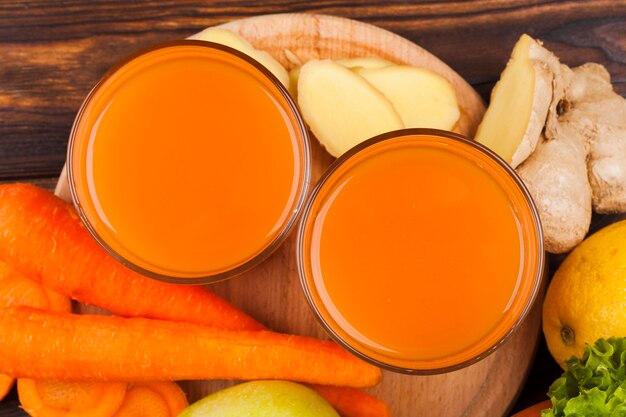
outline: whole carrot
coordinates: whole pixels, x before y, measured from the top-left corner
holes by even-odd
[[[149,319],[51,312],[25,307],[11,307],[0,310],[0,372],[15,377],[62,380],[144,381],[155,380],[222,379],[283,379],[315,384],[367,387],[376,384],[381,378],[381,370],[356,358],[334,343],[300,336],[287,335],[266,331],[241,331],[223,330],[192,324]]]
[[[123,266],[107,254],[96,242],[81,223],[72,206],[45,190],[28,184],[0,184],[0,258],[30,278],[39,281],[42,285],[82,302],[99,306],[119,315],[131,317],[145,317],[187,322],[230,329],[263,329],[262,325],[204,287],[168,284],[145,277]]]
[[[12,377],[2,374],[0,374],[0,400],[4,399],[13,387],[15,381]]]
[[[319,385],[310,385],[316,391],[332,405],[342,417],[392,417],[391,411],[385,402],[374,396],[367,393],[363,390],[351,387],[342,387]]]

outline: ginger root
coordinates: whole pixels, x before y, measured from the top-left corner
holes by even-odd
[[[574,126],[586,138],[589,149],[588,173],[593,195],[593,210],[599,213],[607,213],[626,212],[626,100],[613,90],[608,71],[601,65],[588,63],[574,69],[569,93],[564,99],[565,113],[562,118],[567,125]]]
[[[583,137],[567,130],[560,140],[546,140],[542,135],[535,151],[529,157],[517,170],[526,185],[533,196],[542,221],[544,236],[545,250],[554,253],[562,253],[570,250],[583,240],[588,231],[591,220],[591,189],[587,176],[585,142]],[[562,161],[557,164],[553,161]]]
[[[599,213],[626,212],[626,100],[614,92],[608,72],[600,65],[591,63],[572,69],[560,63],[556,57],[527,35],[523,35],[514,48],[513,56],[494,91],[491,103],[477,133],[477,140],[490,147],[508,162],[517,167],[517,171],[529,190],[537,206],[543,226],[546,251],[554,253],[566,253],[582,241],[589,229],[592,209]],[[528,83],[528,65],[534,69],[534,83]],[[523,121],[521,129],[514,120]],[[513,65],[519,67],[517,71],[510,70]],[[519,51],[530,51],[526,56]],[[546,96],[550,99],[546,107]]]

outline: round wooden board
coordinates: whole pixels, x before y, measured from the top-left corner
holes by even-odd
[[[394,62],[426,67],[443,75],[455,85],[462,114],[457,130],[471,137],[484,112],[484,106],[480,97],[461,77],[440,60],[410,41],[384,30],[363,23],[336,17],[306,14],[283,14],[262,16],[229,22],[221,26],[242,35],[256,47],[267,51],[288,68],[311,59],[324,58],[334,59],[361,56],[377,56]],[[467,368],[446,374],[430,376],[411,376],[384,372],[383,382],[369,391],[387,401],[396,417],[438,416],[442,417],[475,416],[501,416],[505,414],[518,394],[532,361],[539,334],[540,310],[538,301],[521,327],[494,353],[483,360]],[[300,286],[296,267],[294,233],[264,264],[241,276],[210,286],[213,291],[229,300],[276,331],[328,338],[307,305]],[[186,381],[183,385],[192,401],[218,389],[234,383],[227,381]],[[312,148],[313,163],[312,180],[316,181],[333,159],[313,139]],[[70,201],[66,178],[63,172],[57,187],[56,194]]]

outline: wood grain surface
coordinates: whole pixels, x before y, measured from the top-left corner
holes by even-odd
[[[408,2],[338,1],[277,1],[258,6],[240,0],[215,2],[183,0],[130,2],[112,1],[4,1],[0,2],[0,181],[29,180],[52,190],[63,164],[69,130],[77,109],[92,85],[113,64],[132,51],[161,41],[182,38],[209,26],[267,13],[300,12],[322,13],[352,18],[387,29],[417,43],[440,58],[474,86],[485,99],[503,67],[519,34],[526,32],[541,39],[567,64],[575,65],[588,61],[601,62],[611,71],[616,90],[626,95],[626,1],[575,1],[553,2],[521,1],[435,1],[413,4]],[[528,382],[513,409],[519,409],[544,398],[543,394],[559,371],[541,344]],[[496,363],[482,374],[485,384],[469,407],[466,415],[503,415],[487,408],[485,400],[502,363]],[[447,399],[431,398],[432,403],[410,415],[440,415],[432,410],[433,403],[446,401],[452,411],[457,405],[455,395],[451,393]],[[14,394],[0,405],[0,417],[18,416]],[[289,293],[285,287],[258,304],[255,310],[280,301]],[[228,298],[235,298],[231,288],[227,284],[218,291]],[[250,285],[263,289],[263,279],[250,280]],[[515,358],[503,356],[504,366]],[[288,330],[279,323],[268,323],[277,325],[277,330]],[[521,337],[532,337],[534,333],[520,333]],[[399,394],[406,394],[400,381]],[[452,392],[458,384],[450,382]],[[287,256],[279,251],[274,257]],[[288,329],[305,332],[304,328]]]

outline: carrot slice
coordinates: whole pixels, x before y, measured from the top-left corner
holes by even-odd
[[[24,307],[8,307],[0,310],[0,372],[16,377],[67,380],[144,381],[153,380],[222,379],[283,379],[316,384],[362,387],[371,386],[379,382],[381,375],[380,369],[357,358],[334,343],[300,336],[287,335],[266,331],[237,331],[216,329],[192,324],[149,319],[94,315],[80,315],[45,311]]]
[[[312,388],[320,394],[327,402],[331,404],[342,417],[391,417],[391,411],[385,402],[372,395],[371,395],[360,389],[348,387],[334,387],[319,385],[311,385]]]
[[[119,315],[131,317],[144,317],[186,322],[231,329],[263,329],[262,325],[204,287],[168,284],[145,277],[125,267],[110,256],[101,248],[84,227],[71,206],[47,191],[29,184],[0,184],[0,257],[29,278],[37,280],[43,285],[79,301],[101,307]]]
[[[176,417],[188,406],[188,402],[184,393],[180,387],[174,382],[167,381],[165,382],[140,382],[132,384],[127,392],[123,402],[114,417]]]
[[[0,374],[0,400],[4,399],[4,398],[10,391],[13,386],[15,379],[6,375]]]
[[[17,384],[19,399],[24,410],[32,417],[111,417],[123,402],[127,387],[126,383],[71,382],[57,381],[46,381],[27,379],[19,379]]]
[[[129,391],[125,397],[121,406],[113,417],[176,417],[176,415],[171,414],[170,410],[164,398],[154,391],[146,387],[137,387]]]

